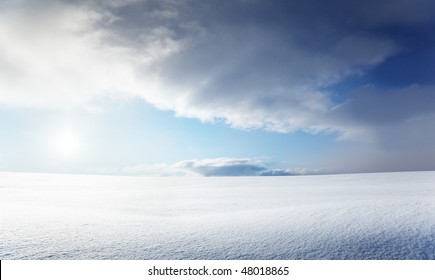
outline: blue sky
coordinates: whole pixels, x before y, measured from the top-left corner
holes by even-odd
[[[267,1],[251,0],[225,1],[121,0],[105,1],[19,0],[0,3],[0,141],[0,170],[9,171],[149,175],[277,175],[418,170],[435,170],[435,74],[435,37],[432,31],[435,26],[435,3],[429,0],[377,1]]]

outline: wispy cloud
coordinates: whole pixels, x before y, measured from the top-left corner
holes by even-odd
[[[181,168],[175,164],[170,165],[165,163],[160,163],[158,164],[141,164],[133,166],[128,166],[120,170],[110,170],[109,173],[119,173],[127,175],[153,176],[197,176],[200,175],[187,169]]]

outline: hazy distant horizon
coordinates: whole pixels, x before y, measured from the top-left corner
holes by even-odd
[[[59,175],[63,175],[104,176],[134,177],[147,177],[154,178],[177,177],[188,177],[200,177],[204,178],[223,177],[283,177],[306,176],[316,176],[339,175],[377,174],[382,173],[388,174],[391,173],[404,173],[427,172],[435,172],[435,170],[406,170],[402,171],[385,171],[363,172],[343,172],[317,173],[295,174],[269,175],[260,175],[256,174],[244,175],[239,174],[233,175],[213,175],[191,174],[157,174],[159,175],[141,174],[115,173],[116,172],[104,173],[90,172],[88,173],[84,172],[80,173],[70,172],[39,172],[31,171],[33,172],[25,171],[0,171],[0,174],[4,173],[33,174]]]

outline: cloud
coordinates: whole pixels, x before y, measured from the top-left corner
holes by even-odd
[[[344,154],[340,154],[333,158],[329,159],[327,165],[339,170],[347,172],[363,172],[435,170],[435,132],[432,128],[435,121],[435,87],[431,85],[424,86],[420,85],[412,85],[407,87],[386,90],[371,86],[366,86],[356,89],[350,93],[347,102],[335,110],[336,117],[346,122],[348,126],[364,126],[371,131],[372,143],[359,144],[353,151],[348,151]]]
[[[361,34],[336,30],[318,30],[318,26],[305,20],[293,20],[291,15],[296,11],[289,11],[285,18],[291,22],[286,24],[283,17],[278,14],[276,19],[265,22],[257,22],[252,19],[233,18],[231,14],[242,12],[237,9],[228,15],[212,13],[203,24],[209,26],[207,35],[200,38],[173,63],[168,65],[167,79],[168,83],[185,84],[190,90],[171,98],[163,95],[158,99],[147,99],[157,106],[173,110],[180,116],[199,118],[204,121],[221,121],[233,127],[243,129],[261,129],[280,132],[289,132],[302,129],[312,132],[332,130],[350,134],[359,133],[357,127],[345,127],[336,119],[332,118],[331,111],[336,105],[323,88],[338,83],[347,77],[361,74],[368,68],[373,67],[398,51],[398,46],[390,39],[369,34]],[[338,24],[317,16],[318,24]],[[247,9],[261,8],[256,4],[254,8],[248,5]],[[275,11],[270,11],[269,17],[275,16]],[[312,15],[306,15],[312,20]]]
[[[261,166],[261,162],[256,160],[248,159],[217,158],[217,159],[189,160],[180,162],[175,165],[182,169],[186,169],[205,176],[247,176],[258,175],[267,169],[263,166]]]
[[[247,158],[211,158],[213,159],[187,160],[178,162],[170,165],[162,163],[160,164],[142,164],[123,168],[120,173],[130,175],[155,176],[204,176],[208,177],[225,176],[292,176],[297,175],[320,174],[320,171],[304,169],[305,168],[295,168],[281,169],[268,167],[270,164],[259,160]],[[119,173],[113,170],[112,170],[112,172]]]
[[[348,126],[364,126],[371,130],[377,144],[392,148],[391,147],[395,146],[399,149],[408,148],[418,149],[424,143],[424,147],[428,147],[435,139],[435,135],[432,131],[429,124],[435,115],[435,86],[428,86],[413,85],[403,88],[387,90],[381,90],[373,86],[366,86],[356,89],[350,93],[347,101],[343,104],[334,110],[335,117],[347,123]]]
[[[133,166],[129,166],[122,169],[120,172],[116,170],[112,170],[111,173],[120,173],[128,175],[156,176],[198,176],[198,174],[190,171],[186,169],[178,167],[177,165],[170,165],[163,163],[157,164],[141,164]]]
[[[57,108],[82,107],[97,111],[105,101],[126,101],[140,97],[159,109],[172,110],[178,116],[195,118],[209,122],[221,122],[238,129],[262,129],[278,132],[290,132],[301,129],[312,133],[333,132],[345,139],[372,141],[377,137],[376,122],[368,120],[383,114],[384,107],[370,103],[386,104],[387,100],[376,99],[382,92],[365,95],[361,94],[344,104],[333,99],[330,89],[351,77],[360,76],[402,51],[403,47],[393,34],[381,32],[390,25],[426,24],[434,17],[433,1],[365,1],[357,4],[339,0],[330,2],[312,0],[281,3],[260,1],[120,1],[60,1],[48,0],[37,1],[3,1],[0,11],[0,103],[7,106]],[[416,104],[414,109],[394,112],[390,109],[392,123],[416,116],[424,104]],[[245,166],[247,173],[262,172],[253,166]],[[398,103],[402,98],[392,94],[388,102]],[[370,109],[370,117],[360,113],[363,108]]]
[[[273,169],[263,170],[260,174],[260,176],[287,176],[306,175],[325,174],[325,172],[321,172],[317,170],[310,170],[303,168],[288,168],[286,169]]]
[[[110,12],[94,9],[86,3],[79,2],[75,4],[59,1],[41,1],[37,3],[33,1],[6,1],[0,11],[0,104],[12,106],[62,108],[80,106],[92,109],[98,107],[98,101],[106,99],[127,100],[145,92],[151,95],[159,86],[158,77],[147,69],[181,49],[181,43],[171,39],[171,33],[164,28],[151,29],[143,36],[138,39],[134,47],[110,27],[117,21]]]
[[[335,113],[341,114],[359,123],[364,123],[374,125],[378,125],[403,122],[409,119],[427,115],[435,112],[435,86],[430,86],[412,85],[404,88],[385,90],[381,90],[373,86],[366,86],[356,89],[350,93],[347,102],[337,109]]]

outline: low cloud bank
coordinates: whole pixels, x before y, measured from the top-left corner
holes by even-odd
[[[170,165],[166,164],[141,164],[124,168],[121,172],[124,174],[132,175],[155,176],[204,176],[208,177],[217,176],[290,176],[301,175],[318,174],[318,171],[310,170],[302,168],[290,168],[284,169],[268,167],[269,164],[260,160],[245,158],[213,158],[215,159],[188,160],[175,163]]]

